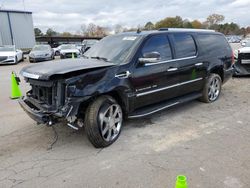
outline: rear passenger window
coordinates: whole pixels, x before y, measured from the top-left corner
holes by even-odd
[[[213,34],[199,34],[197,37],[198,40],[201,46],[201,50],[207,54],[212,53],[215,51],[219,51],[224,52],[222,51],[230,50],[230,47],[227,42],[224,36],[223,35]]]
[[[159,52],[161,57],[160,61],[163,61],[172,59],[172,54],[168,38],[164,35],[156,35],[147,40],[142,49],[142,54],[148,53],[151,52]]]
[[[176,58],[182,58],[194,56],[196,55],[196,46],[194,40],[192,36],[188,34],[178,33],[173,35],[174,39],[175,49],[176,54]]]

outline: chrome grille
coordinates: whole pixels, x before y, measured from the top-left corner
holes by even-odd
[[[9,57],[7,56],[0,56],[0,61],[3,61],[7,59]]]

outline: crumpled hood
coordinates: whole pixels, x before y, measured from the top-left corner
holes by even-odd
[[[112,66],[115,64],[95,59],[86,59],[80,58],[78,59],[67,59],[55,61],[50,61],[43,63],[41,63],[24,67],[20,72],[20,73],[23,77],[42,80],[49,80],[52,75],[61,75],[72,72],[77,71],[105,67]]]
[[[15,56],[16,55],[14,51],[3,51],[5,52],[0,52],[0,56]]]
[[[60,52],[61,54],[68,53],[80,53],[78,49],[68,49],[66,50],[61,50]]]

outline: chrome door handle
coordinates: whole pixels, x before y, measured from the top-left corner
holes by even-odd
[[[132,74],[128,71],[124,72],[123,72],[119,74],[116,74],[115,77],[120,79],[127,78]]]
[[[196,63],[195,66],[200,66],[204,64],[202,63],[201,61],[200,63]]]
[[[169,72],[177,71],[179,69],[177,68],[170,68],[166,70]]]

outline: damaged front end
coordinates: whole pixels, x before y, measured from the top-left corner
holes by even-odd
[[[57,122],[61,120],[67,120],[69,124],[73,126],[76,120],[80,102],[76,100],[78,99],[68,97],[67,88],[65,83],[63,80],[49,81],[38,80],[27,78],[27,82],[31,85],[31,90],[27,92],[26,97],[20,98],[19,103],[26,113],[34,120],[39,124],[46,124],[50,126]],[[82,97],[80,101],[84,100]]]

